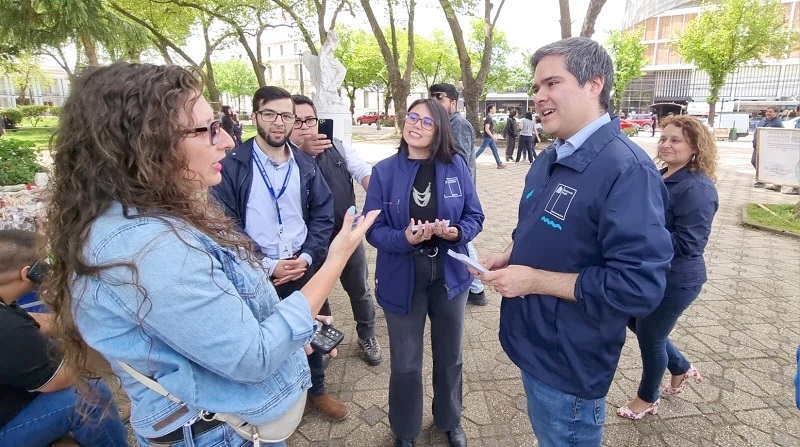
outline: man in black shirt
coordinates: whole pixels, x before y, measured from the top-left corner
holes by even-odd
[[[101,380],[91,380],[89,385],[98,400],[89,404],[80,397],[73,386],[71,371],[63,364],[58,348],[48,336],[50,325],[50,314],[29,314],[15,304],[16,300],[32,290],[35,285],[27,275],[36,261],[34,233],[20,230],[1,230],[0,235],[0,446],[29,446],[48,445],[70,433],[81,446],[127,446],[127,435],[110,390]],[[100,417],[107,411],[106,417]]]
[[[501,162],[496,144],[497,136],[494,132],[493,128],[494,122],[492,115],[495,110],[495,105],[489,105],[486,109],[486,116],[484,120],[483,137],[482,143],[476,154],[476,160],[483,152],[487,146],[490,148],[497,164],[498,169],[506,168],[504,164]]]
[[[352,181],[354,177],[366,191],[371,175],[371,167],[359,157],[357,153],[335,137],[332,142],[318,132],[318,122],[316,109],[311,99],[300,94],[292,97],[295,107],[296,120],[290,139],[302,151],[314,157],[332,193],[334,205],[334,228],[331,240],[339,233],[345,211],[355,204],[355,194]],[[367,261],[365,249],[362,242],[351,256],[340,277],[341,284],[349,296],[358,335],[358,343],[368,364],[375,366],[381,362],[382,352],[375,335],[375,307],[374,300],[367,281]]]

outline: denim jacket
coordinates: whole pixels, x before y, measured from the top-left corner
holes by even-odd
[[[284,414],[310,384],[310,375],[302,346],[310,342],[315,329],[306,298],[299,291],[280,301],[263,271],[257,270],[230,250],[222,247],[195,228],[175,220],[138,216],[130,209],[126,218],[120,204],[114,203],[92,224],[83,253],[89,266],[129,262],[135,264],[135,271],[123,266],[106,269],[95,275],[77,276],[72,285],[72,308],[76,324],[83,338],[111,363],[132,403],[131,425],[139,435],[148,438],[161,436],[194,419],[202,411],[236,413],[252,424],[264,424]],[[188,412],[168,424],[162,423],[181,407],[146,387],[121,369],[116,361],[126,362],[141,373],[153,378],[187,405]]]

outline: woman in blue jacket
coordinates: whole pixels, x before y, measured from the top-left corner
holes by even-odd
[[[656,414],[659,406],[659,391],[661,395],[676,395],[683,391],[685,382],[691,379],[698,383],[702,381],[700,374],[668,338],[678,319],[698,296],[707,278],[703,254],[711,231],[712,221],[718,207],[719,199],[714,185],[717,159],[717,148],[713,135],[701,122],[692,117],[683,115],[664,118],[661,124],[662,128],[657,157],[664,165],[661,174],[669,193],[669,204],[666,210],[666,226],[671,234],[674,253],[667,279],[667,284],[663,300],[653,313],[643,318],[632,318],[628,325],[637,335],[642,357],[643,371],[637,394],[627,405],[618,409],[617,416],[639,420],[649,413]],[[659,390],[662,378],[666,368],[672,373],[670,384]]]
[[[243,447],[255,444],[208,413],[235,414],[250,424],[265,425],[283,419],[289,428],[273,437],[286,437],[301,416],[311,379],[304,349],[316,331],[313,320],[377,212],[369,214],[357,225],[353,225],[354,207],[345,216],[344,230],[332,241],[327,261],[304,287],[281,301],[252,251],[251,244],[209,195],[208,188],[221,182],[221,162],[234,144],[202,95],[202,84],[194,74],[178,66],[117,63],[110,66],[89,68],[73,83],[55,134],[52,198],[47,213],[47,244],[55,261],[42,295],[55,314],[54,328],[63,347],[65,364],[78,375],[90,370],[90,354],[102,354],[120,379],[133,407],[130,421],[139,445],[217,446]],[[268,445],[286,445],[272,438]],[[165,390],[147,381],[148,376]]]
[[[426,317],[430,317],[433,364],[433,413],[435,425],[446,432],[451,446],[466,446],[466,436],[460,424],[462,404],[462,342],[464,311],[471,278],[465,265],[445,254],[449,249],[466,255],[466,246],[481,230],[484,216],[466,164],[456,153],[452,140],[447,111],[434,99],[420,99],[411,104],[406,117],[398,153],[374,165],[364,210],[382,210],[381,214],[367,235],[367,240],[377,248],[375,291],[378,303],[383,307],[387,323],[391,354],[389,402],[390,425],[396,437],[395,446],[412,446],[421,429],[423,400],[422,365],[423,337]]]

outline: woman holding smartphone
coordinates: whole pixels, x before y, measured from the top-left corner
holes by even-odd
[[[370,213],[353,227],[354,207],[344,216],[345,227],[333,241],[327,260],[306,286],[281,301],[250,249],[249,238],[238,232],[207,191],[221,180],[221,159],[235,145],[202,95],[202,85],[196,74],[177,66],[119,63],[106,67],[90,67],[74,81],[55,134],[52,197],[47,210],[47,240],[54,262],[42,295],[53,310],[66,365],[78,374],[89,370],[93,353],[99,352],[120,379],[133,407],[130,422],[139,445],[248,446],[253,444],[227,424],[211,417],[213,413],[233,414],[254,425],[266,426],[304,405],[310,377],[304,349],[315,332],[314,319],[351,254],[378,213]],[[164,397],[148,380],[153,379],[170,394]]]
[[[425,318],[430,317],[433,364],[433,415],[436,426],[445,431],[451,446],[466,446],[466,436],[461,426],[462,392],[462,342],[464,313],[471,277],[465,265],[445,254],[449,249],[466,255],[466,246],[481,230],[484,217],[468,168],[462,158],[455,155],[447,112],[435,99],[420,99],[411,104],[406,116],[398,153],[374,165],[364,209],[383,211],[367,235],[367,240],[377,248],[375,291],[378,303],[383,307],[387,323],[391,353],[389,403],[389,418],[396,446],[412,446],[421,429],[423,405],[422,359]]]

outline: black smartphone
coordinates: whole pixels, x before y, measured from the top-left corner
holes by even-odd
[[[318,126],[318,133],[325,134],[328,140],[333,141],[333,131],[334,123],[332,119],[319,119]]]
[[[315,334],[311,342],[311,346],[318,352],[325,354],[327,354],[342,342],[344,338],[344,333],[329,325],[323,325]]]
[[[42,284],[45,275],[49,272],[50,268],[49,264],[44,261],[38,260],[32,265],[31,265],[26,275],[29,280],[38,285]]]

